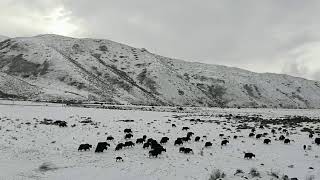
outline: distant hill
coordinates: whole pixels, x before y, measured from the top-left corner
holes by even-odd
[[[126,45],[107,40],[97,39],[79,39],[54,35],[41,35],[33,37],[12,38],[0,42],[0,97],[22,98],[33,100],[85,100],[102,101],[119,104],[166,105],[178,105],[236,107],[274,107],[297,108],[320,108],[320,82],[303,79],[286,75],[266,73],[256,73],[236,68],[183,61],[160,56],[149,52],[145,49],[134,48]]]

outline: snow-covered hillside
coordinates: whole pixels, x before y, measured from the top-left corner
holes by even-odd
[[[9,39],[9,37],[1,35],[0,36],[0,42],[5,40],[8,39]]]
[[[40,35],[35,37],[13,38],[0,42],[0,97],[17,97],[35,100],[91,100],[104,101],[109,103],[124,104],[165,105],[219,106],[234,107],[240,106],[251,107],[280,107],[303,108],[320,108],[320,82],[306,80],[285,75],[269,74],[261,74],[224,66],[195,63],[172,59],[153,54],[144,49],[135,48],[108,40],[92,39],[79,39],[54,35]]]

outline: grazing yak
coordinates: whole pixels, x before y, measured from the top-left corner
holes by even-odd
[[[194,133],[192,132],[188,132],[187,135],[187,137],[190,137],[194,135]]]
[[[172,124],[172,127],[176,127],[176,125],[174,124]]]
[[[146,134],[145,136],[144,134],[142,139],[145,141],[147,137]]]
[[[290,144],[291,140],[289,139],[285,139],[284,142],[286,144]]]
[[[320,145],[320,138],[315,138],[315,143],[318,145]]]
[[[280,142],[281,141],[285,140],[285,136],[283,135],[282,134],[279,138]]]
[[[210,142],[206,142],[205,145],[205,147],[211,147],[212,145],[212,143]]]
[[[117,158],[116,156],[116,163],[118,161],[122,161],[123,163],[123,158],[118,156]]]
[[[81,150],[87,151],[85,150],[90,150],[91,147],[92,149],[92,145],[88,144],[80,144],[79,149],[78,147],[78,151],[83,151]]]
[[[124,146],[124,144],[122,143],[120,143],[116,146],[115,151],[121,150]]]
[[[253,133],[249,133],[249,137],[254,137],[256,135]]]
[[[164,150],[163,146],[158,143],[158,142],[155,141],[151,143],[151,149],[159,149]]]
[[[262,136],[262,134],[257,134],[256,137],[256,139],[260,139]]]
[[[96,149],[95,150],[96,153],[99,153],[105,151],[103,150],[107,150],[107,146],[111,146],[107,143],[105,142],[99,142],[97,145]]]
[[[180,153],[184,153],[187,154],[192,153],[193,155],[193,150],[190,148],[181,147],[179,150]]]
[[[183,140],[181,141],[187,142],[191,140],[191,138],[187,136],[188,137],[184,137],[180,138]]]
[[[145,140],[142,138],[138,138],[136,141],[137,144],[141,144],[144,143]]]
[[[196,138],[195,136],[195,140],[197,143],[200,139],[200,137],[198,135]]]
[[[111,141],[115,139],[113,138],[115,137],[109,136],[107,137],[107,141]]]
[[[266,144],[272,143],[271,142],[271,140],[269,139],[264,139],[263,143]]]
[[[166,149],[165,148],[161,146],[156,146],[158,147],[155,147],[152,149],[159,152],[160,155],[162,152],[166,152]]]
[[[256,156],[254,155],[256,154],[250,153],[245,153],[244,158],[247,159],[251,159]]]
[[[174,145],[182,145],[183,143],[182,139],[177,139],[176,141],[175,139]]]
[[[190,148],[185,148],[184,151],[185,155],[186,154],[192,153],[193,155],[193,150]]]
[[[183,127],[182,130],[186,130],[186,131],[190,129],[189,127]]]
[[[167,137],[162,137],[160,141],[160,144],[164,144],[168,142],[169,138]]]
[[[136,145],[131,141],[126,142],[124,143],[124,147],[132,147]]]
[[[309,138],[313,138],[313,134],[311,132],[309,135]]]
[[[224,140],[221,142],[221,146],[226,145],[224,146],[228,145],[226,144],[230,142],[228,140]]]
[[[158,151],[154,150],[150,150],[149,152],[149,156],[150,158],[153,157],[157,157],[160,153]]]
[[[179,150],[180,153],[184,152],[185,148],[184,147],[180,147]]]
[[[130,129],[124,129],[124,133],[132,133],[132,130]]]
[[[148,148],[150,145],[148,142],[143,144],[143,149]]]
[[[130,139],[134,136],[131,134],[126,134],[125,137],[125,139]]]

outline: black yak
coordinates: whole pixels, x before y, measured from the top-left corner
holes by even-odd
[[[181,141],[187,142],[191,140],[191,138],[187,136],[188,137],[184,137],[180,138],[183,140]]]
[[[144,134],[142,139],[145,141],[147,137],[146,134],[145,136]]]
[[[131,141],[127,141],[129,142],[125,142],[124,145],[126,147],[133,147],[135,144]]]
[[[256,135],[254,133],[250,133],[249,136],[250,137],[252,137]]]
[[[187,127],[183,127],[182,130],[189,130],[191,128]]]
[[[210,142],[206,142],[205,145],[205,147],[211,147],[212,145],[212,143]]]
[[[168,142],[169,138],[167,137],[162,137],[161,141],[160,139],[160,144],[164,144]]]
[[[309,135],[309,138],[313,138],[313,134],[311,132]]]
[[[88,144],[80,144],[79,149],[78,147],[78,151],[83,151],[81,150],[87,151],[85,150],[90,150],[91,147],[92,149],[92,145]]]
[[[144,143],[143,146],[144,149],[149,147],[151,145],[148,143]]]
[[[195,136],[195,140],[197,143],[200,139],[200,137],[198,135],[196,138]]]
[[[125,139],[130,139],[134,136],[131,134],[126,134],[125,137]]]
[[[152,157],[156,157],[161,153],[159,151],[155,150],[151,150],[149,151],[149,155],[150,159]]]
[[[185,148],[184,147],[180,147],[179,150],[180,153],[184,152]]]
[[[104,142],[99,142],[97,145],[96,149],[95,150],[96,153],[99,153],[105,151],[103,150],[107,150],[108,143]]]
[[[115,149],[116,151],[121,150],[124,146],[124,144],[123,143],[119,143],[116,147]]]
[[[187,137],[190,137],[194,135],[194,133],[192,132],[188,132],[187,135]]]
[[[116,162],[119,161],[123,161],[123,158],[118,156],[117,158],[116,156]]]
[[[247,159],[251,159],[256,156],[254,155],[256,154],[250,153],[245,153],[244,158]]]
[[[285,139],[284,142],[286,144],[290,144],[290,139]]]
[[[183,143],[184,142],[180,139],[176,139],[178,140],[175,140],[174,145],[182,145]]]
[[[262,136],[262,134],[257,134],[256,137],[256,139],[260,139]]]
[[[136,141],[137,144],[141,144],[144,143],[144,139],[142,138],[138,138]]]
[[[281,141],[285,140],[285,136],[283,135],[282,134],[279,138],[280,142]]]
[[[224,140],[221,142],[221,146],[226,145],[228,144],[226,143],[230,143],[229,142],[228,140]]]
[[[108,135],[107,140],[110,141],[114,140],[114,137],[110,136],[109,137]]]
[[[271,140],[269,139],[264,139],[264,142],[262,143],[267,144],[271,143]]]
[[[132,130],[130,129],[124,129],[124,133],[132,133]]]
[[[184,151],[185,154],[193,153],[193,150],[190,148],[185,148]]]

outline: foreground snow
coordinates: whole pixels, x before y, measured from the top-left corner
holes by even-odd
[[[247,137],[249,130],[243,130],[239,132],[235,132],[236,123],[214,116],[218,114],[251,114],[255,113],[270,117],[278,117],[286,115],[304,115],[312,117],[320,117],[319,111],[313,110],[284,110],[262,109],[204,109],[191,113],[131,111],[80,108],[72,107],[64,107],[55,105],[41,106],[31,106],[26,103],[22,105],[0,105],[0,137],[0,179],[75,179],[79,180],[96,179],[110,179],[114,180],[131,179],[143,180],[152,179],[200,179],[207,180],[214,169],[220,169],[227,175],[225,179],[242,179],[246,177],[253,179],[248,173],[251,168],[255,168],[260,172],[262,179],[271,179],[270,172],[277,172],[281,178],[282,174],[303,179],[310,175],[320,180],[320,160],[318,156],[320,152],[320,147],[312,144],[313,139],[309,139],[307,133],[303,133],[298,129],[290,134],[289,138],[295,141],[288,145],[273,139],[271,145],[264,145],[262,141]],[[143,150],[142,145],[114,152],[115,145],[119,142],[124,142],[123,133],[124,128],[132,128],[134,136],[133,140],[144,135],[160,140],[161,137],[166,136],[170,138],[169,142],[164,146],[168,151],[157,158],[148,158],[148,150]],[[179,147],[172,145],[175,139],[186,135],[186,131],[180,130],[184,126],[188,126],[195,136],[205,136],[209,137],[203,142],[196,142],[192,141],[183,145],[194,149],[194,154],[187,155],[178,152]],[[95,146],[99,141],[105,141],[108,135],[115,137],[115,141],[110,143],[112,147],[103,153],[99,154],[94,153]],[[62,128],[56,126],[39,124],[43,118],[68,121],[68,127]],[[245,136],[236,140],[230,138],[230,143],[221,149],[219,134]],[[200,118],[204,120],[216,120],[223,121],[220,125],[216,123],[199,123],[189,122],[189,118]],[[94,148],[86,152],[78,152],[77,149],[80,143],[87,143],[92,144]],[[80,124],[81,117],[91,117],[97,125],[85,124]],[[245,160],[242,152],[252,152],[256,154],[256,158],[251,160]],[[50,163],[51,170],[45,171],[40,171],[39,166],[44,163]],[[213,141],[213,147],[203,149],[203,155],[200,153],[206,141]],[[302,145],[312,145],[312,150],[304,151]],[[114,157],[122,156],[125,162],[116,162]],[[237,169],[241,169],[245,173],[233,176]],[[268,128],[257,132],[271,132]],[[134,120],[134,122],[125,122],[118,120]],[[172,123],[176,124],[178,128],[171,128]],[[77,127],[71,127],[74,123]],[[229,127],[231,131],[224,129]]]

